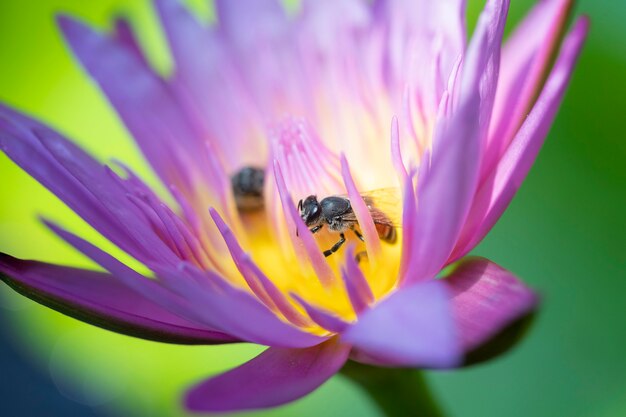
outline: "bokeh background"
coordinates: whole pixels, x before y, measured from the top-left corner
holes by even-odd
[[[593,28],[561,110],[535,166],[508,211],[476,252],[515,272],[543,295],[543,307],[531,333],[513,352],[491,363],[460,371],[426,373],[435,393],[451,416],[626,416],[626,241],[625,204],[626,186],[626,2],[611,0],[580,0],[575,13],[590,14]],[[181,347],[137,340],[81,324],[14,294],[0,284],[0,416],[69,416],[115,415],[183,416],[178,400],[183,389],[204,376],[233,367],[255,355],[260,348],[247,345],[220,347]],[[79,15],[98,26],[107,27],[115,14],[125,14],[132,19],[155,67],[167,74],[172,65],[150,1],[144,0],[39,0],[35,2],[0,0],[0,100],[31,113],[60,129],[103,161],[115,156],[125,160],[154,185],[154,179],[109,105],[72,59],[54,26],[53,14],[61,10]],[[0,251],[18,256],[81,266],[93,266],[45,230],[36,219],[43,213],[111,250],[115,250],[43,188],[0,153]],[[289,406],[250,415],[292,416],[379,415],[372,403],[347,381],[336,376],[315,393]],[[513,0],[508,29],[523,16],[532,1]],[[211,6],[204,0],[187,2],[204,20],[212,18]],[[474,22],[483,1],[469,1],[469,21]]]

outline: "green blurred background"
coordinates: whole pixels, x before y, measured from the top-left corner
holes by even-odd
[[[592,16],[591,34],[554,127],[530,175],[506,214],[476,252],[515,272],[543,295],[544,303],[536,324],[526,339],[513,352],[488,364],[460,371],[427,373],[437,396],[452,416],[626,416],[626,299],[625,182],[626,104],[626,2],[611,0],[581,0],[576,12]],[[222,347],[181,347],[136,340],[79,323],[13,294],[4,285],[0,286],[0,416],[32,415],[35,410],[46,410],[39,415],[55,416],[95,414],[169,416],[184,415],[177,400],[185,387],[204,376],[233,367],[256,354],[260,348],[246,345]],[[123,13],[133,20],[155,66],[166,74],[172,66],[153,9],[148,1],[98,0],[39,0],[35,2],[0,0],[0,100],[31,113],[62,130],[103,161],[111,157],[123,158],[154,184],[146,165],[108,104],[68,54],[53,23],[53,13],[61,9],[79,15],[98,26],[108,27],[112,15]],[[35,215],[43,213],[100,244],[114,250],[47,191],[0,154],[0,250],[17,256],[82,266],[93,266],[40,226]],[[291,405],[252,415],[299,416],[379,415],[371,402],[340,376],[334,378],[313,394]],[[533,2],[514,0],[508,28],[521,17]],[[211,7],[200,0],[188,2],[205,20],[212,17]],[[470,1],[469,20],[474,22],[482,2]]]

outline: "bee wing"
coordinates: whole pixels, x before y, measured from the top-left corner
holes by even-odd
[[[368,208],[373,219],[374,223],[388,225],[397,228],[401,227],[402,211],[402,198],[400,188],[390,187],[377,189],[360,193]],[[348,220],[356,220],[356,218]]]

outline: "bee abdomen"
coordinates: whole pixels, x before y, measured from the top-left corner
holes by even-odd
[[[391,225],[376,223],[375,225],[379,238],[384,241],[391,244],[395,243],[397,240],[397,232],[395,227]]]

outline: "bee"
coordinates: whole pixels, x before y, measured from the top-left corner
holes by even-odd
[[[264,169],[256,167],[248,166],[241,169],[231,177],[231,185],[237,209],[241,212],[251,212],[263,209],[264,203],[263,193],[265,178],[265,173]]]
[[[332,232],[339,233],[339,239],[331,248],[324,251],[323,254],[327,257],[339,250],[346,240],[345,232],[349,230],[353,232],[359,240],[364,241],[363,235],[358,229],[358,222],[350,201],[346,196],[331,196],[318,200],[317,195],[310,195],[304,199],[299,201],[297,207],[300,215],[305,224],[314,235],[325,226]],[[382,210],[383,205],[389,205],[389,209],[401,207],[399,201],[395,202],[399,190],[394,188],[377,190],[361,195],[371,215],[379,238],[390,244],[397,242],[397,222],[393,220],[389,210]]]

